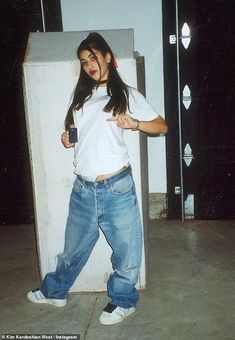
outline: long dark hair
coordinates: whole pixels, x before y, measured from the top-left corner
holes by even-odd
[[[91,52],[98,62],[97,58],[94,53],[94,49],[100,51],[104,57],[108,53],[110,54],[111,58],[108,68],[109,68],[107,83],[107,93],[110,99],[106,105],[103,110],[106,112],[110,112],[112,110],[114,116],[119,115],[117,114],[125,113],[129,105],[129,97],[128,86],[123,82],[118,73],[116,68],[114,55],[111,49],[105,40],[99,33],[93,32],[88,35],[86,39],[83,40],[77,50],[77,55],[80,59],[80,54],[82,50],[87,50]],[[91,97],[93,88],[98,87],[99,85],[99,80],[98,82],[93,79],[86,73],[81,64],[81,69],[80,74],[74,93],[73,99],[71,104],[68,110],[65,121],[65,130],[69,129],[72,124],[74,123],[73,118],[73,111],[82,108],[84,103]]]

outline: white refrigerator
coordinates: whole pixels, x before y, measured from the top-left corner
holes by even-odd
[[[60,137],[64,127],[64,119],[79,75],[80,67],[76,54],[76,50],[79,44],[90,32],[63,32],[31,33],[29,37],[23,65],[23,74],[25,109],[33,188],[36,236],[40,273],[42,279],[47,272],[56,270],[57,255],[63,251],[64,241],[64,234],[68,210],[69,198],[75,176],[73,172],[73,149],[65,149],[60,141]],[[146,232],[148,216],[148,194],[147,145],[146,138],[142,133],[129,131],[125,131],[125,137],[130,156],[134,176],[144,229],[143,238],[143,259],[137,288],[142,289],[146,287],[146,265],[147,251]],[[109,43],[117,58],[118,70],[123,80],[128,84],[135,87],[141,87],[142,93],[144,89],[144,66],[143,57],[139,57],[138,53],[134,52],[134,36],[132,28],[121,30],[109,30],[99,31]],[[106,290],[106,285],[109,275],[112,271],[110,260],[111,250],[100,230],[100,237],[86,265],[71,289],[71,292],[86,292]]]

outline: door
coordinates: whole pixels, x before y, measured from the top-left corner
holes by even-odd
[[[191,2],[184,0],[173,0],[163,3],[163,36],[164,58],[165,97],[166,118],[170,127],[167,142],[167,170],[168,192],[168,217],[173,218],[223,219],[235,217],[235,140],[234,136],[235,120],[233,111],[235,88],[234,84],[235,66],[233,55],[234,47],[234,21],[235,7],[233,1],[206,1],[199,0]]]

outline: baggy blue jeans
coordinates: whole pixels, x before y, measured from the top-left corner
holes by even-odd
[[[99,237],[99,228],[103,231],[104,235],[112,250],[111,263],[112,261],[113,272],[110,276],[107,284],[108,294],[111,299],[111,303],[125,308],[129,308],[136,305],[139,296],[135,286],[138,279],[141,262],[142,246],[142,230],[138,204],[132,175],[130,166],[122,171],[104,180],[93,182],[86,181],[79,175],[75,180],[70,199],[69,210],[65,234],[65,244],[63,253],[58,256],[56,272],[47,273],[40,287],[40,289],[46,298],[66,299],[70,288],[86,263]],[[102,268],[95,268],[95,270],[102,270]]]

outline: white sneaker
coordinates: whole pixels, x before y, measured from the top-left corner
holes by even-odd
[[[108,303],[101,314],[99,320],[102,325],[112,325],[120,322],[126,318],[128,316],[134,312],[135,312],[136,308],[134,307],[129,308],[125,308]]]
[[[50,304],[57,307],[62,307],[66,305],[67,303],[67,299],[51,299],[45,298],[41,291],[40,291],[38,287],[37,289],[30,291],[27,295],[28,300],[34,303],[45,303]]]

